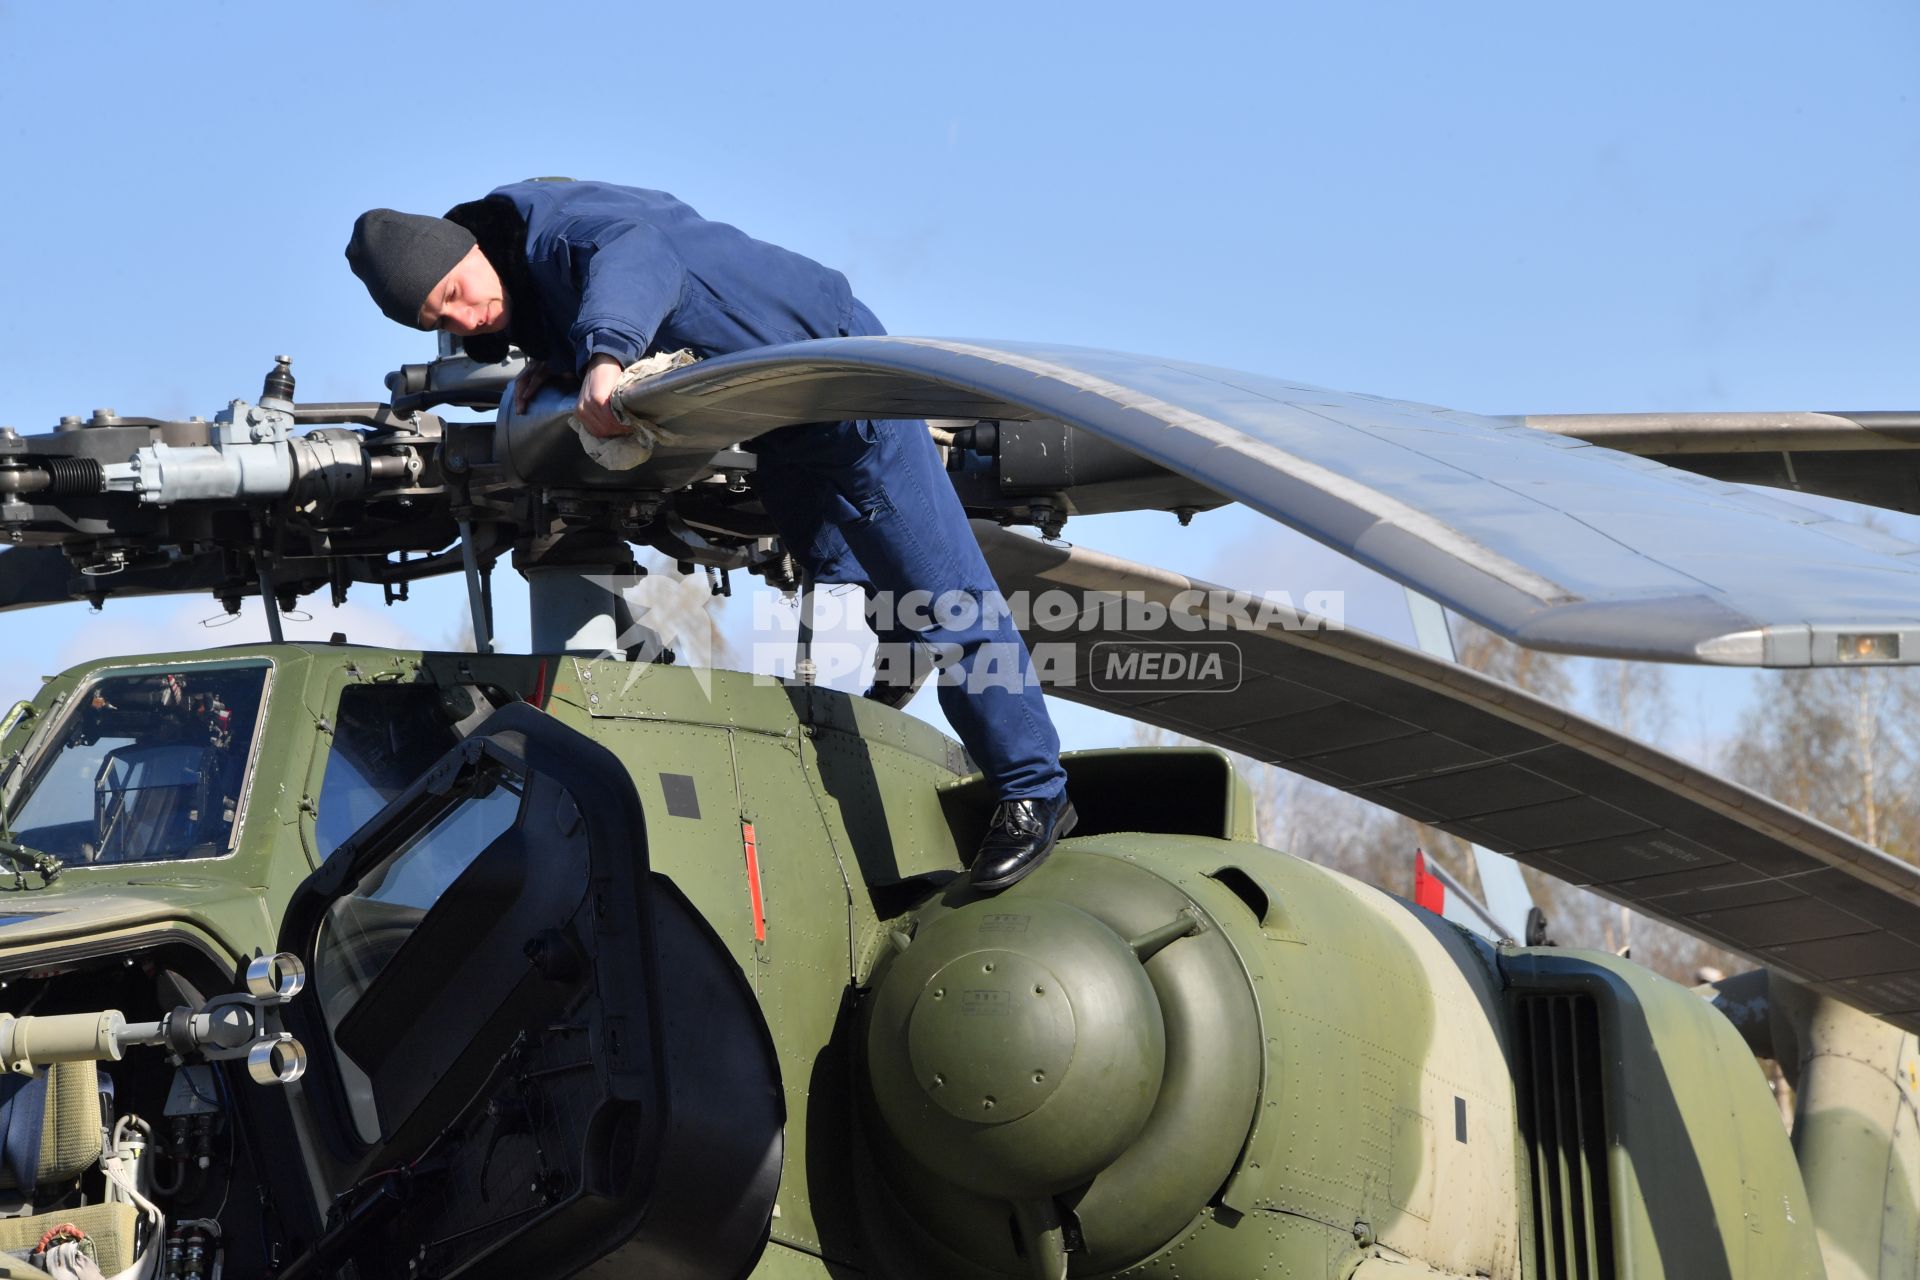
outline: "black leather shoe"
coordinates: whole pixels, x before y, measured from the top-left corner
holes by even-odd
[[[978,889],[994,891],[1006,888],[1030,873],[1043,861],[1058,840],[1068,834],[1077,823],[1077,813],[1063,789],[1057,796],[1002,801],[997,807],[971,868],[971,883]]]
[[[896,709],[901,709],[918,691],[919,684],[891,684],[875,683],[864,692],[864,699]]]

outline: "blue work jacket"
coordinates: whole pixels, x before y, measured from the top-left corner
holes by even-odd
[[[869,312],[854,299],[845,276],[803,256],[750,237],[731,225],[708,220],[667,193],[596,182],[520,182],[497,188],[491,195],[510,200],[526,223],[526,281],[535,298],[511,297],[513,309],[533,308],[512,318],[515,328],[537,322],[553,365],[564,367],[569,352],[577,375],[596,354],[610,354],[626,365],[648,353],[688,348],[701,358],[778,343],[880,331]]]

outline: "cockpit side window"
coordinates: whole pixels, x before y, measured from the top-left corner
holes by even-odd
[[[102,675],[80,692],[21,787],[5,822],[16,842],[76,866],[219,856],[231,851],[269,672],[264,663]]]
[[[335,902],[323,920],[314,951],[318,988],[331,1027],[339,1020],[377,976],[419,922],[467,867],[515,822],[522,793],[517,785],[499,780],[447,810],[364,877],[354,891]]]
[[[330,1034],[335,1031],[410,937],[431,908],[470,865],[513,825],[520,809],[522,790],[511,782],[496,779],[455,803],[360,879],[354,891],[336,900],[322,920],[312,953],[317,990]],[[343,1052],[338,1061],[350,1111],[363,1141],[377,1141],[381,1131],[370,1083],[359,1064]]]
[[[317,852],[323,859],[468,733],[494,706],[480,689],[464,686],[444,687],[428,683],[348,685],[340,695],[330,753],[318,797],[315,823]]]

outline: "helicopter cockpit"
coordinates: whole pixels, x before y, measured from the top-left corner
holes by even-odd
[[[222,856],[232,848],[269,670],[265,663],[194,664],[173,670],[105,673],[80,691],[28,770],[6,820],[12,839],[25,847],[57,857],[68,867]]]

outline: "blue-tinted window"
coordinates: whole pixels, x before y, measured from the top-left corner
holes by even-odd
[[[450,691],[433,684],[358,684],[343,689],[338,703],[330,752],[318,798],[315,824],[317,852],[325,858],[463,737],[456,722],[474,705],[489,710],[491,705],[460,687]]]
[[[255,663],[103,675],[81,690],[35,761],[7,817],[12,837],[23,846],[55,855],[70,866],[220,856],[231,849],[264,696],[268,667]]]
[[[463,800],[443,813],[361,878],[354,891],[333,903],[322,923],[314,953],[319,993],[330,1024],[336,1024],[394,956],[430,908],[472,862],[515,823],[521,792],[508,782],[494,782],[482,793]]]

